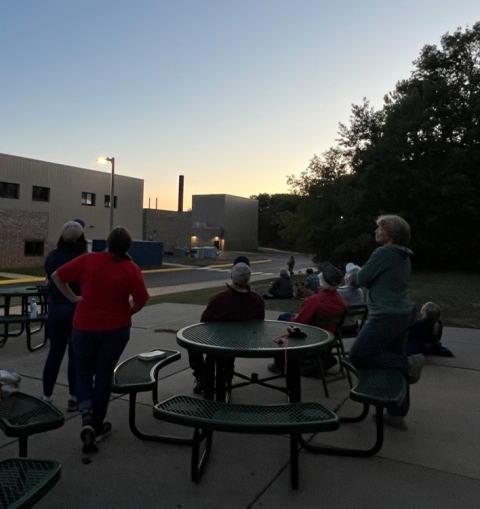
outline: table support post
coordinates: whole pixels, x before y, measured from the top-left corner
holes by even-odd
[[[301,401],[301,385],[300,362],[300,358],[296,356],[289,356],[287,362],[286,384],[290,403],[295,403]]]
[[[206,399],[213,400],[215,395],[215,367],[217,359],[211,355],[206,355],[205,363],[204,368],[204,384],[205,382],[204,390],[204,398]]]

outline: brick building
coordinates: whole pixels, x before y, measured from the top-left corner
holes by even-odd
[[[87,239],[106,238],[109,231],[110,205],[110,173],[91,170],[4,154],[0,154],[0,246],[0,267],[6,268],[42,266],[46,254],[57,244],[62,225],[67,221],[79,218],[85,222],[85,235]],[[121,224],[130,230],[134,238],[140,239],[142,234],[143,217],[142,213],[144,180],[125,176],[115,175],[114,220],[115,225]]]
[[[58,240],[62,226],[66,221],[78,218],[85,222],[85,235],[88,240],[105,239],[109,232],[110,204],[110,172],[103,172],[4,154],[0,155],[0,268],[42,267],[46,255],[54,248]],[[214,245],[220,250],[256,250],[258,246],[258,201],[224,194],[196,195],[192,196],[192,211],[182,212],[148,209],[143,209],[144,180],[115,174],[114,225],[122,225],[129,229],[134,239],[163,242],[165,251],[171,251],[176,247],[187,249]]]

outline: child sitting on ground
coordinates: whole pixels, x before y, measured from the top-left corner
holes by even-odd
[[[421,309],[421,318],[410,328],[407,345],[407,355],[423,354],[424,355],[436,355],[450,357],[454,356],[452,352],[441,344],[443,325],[440,319],[440,315],[441,311],[438,305],[432,302],[426,302]]]

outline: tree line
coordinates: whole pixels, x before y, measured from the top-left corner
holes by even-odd
[[[399,214],[410,223],[412,230],[411,249],[415,252],[414,263],[417,267],[437,269],[480,269],[480,21],[471,27],[441,37],[441,47],[425,45],[414,63],[410,78],[398,82],[393,92],[387,93],[381,110],[375,110],[366,98],[358,105],[353,105],[348,124],[339,124],[337,144],[319,156],[314,155],[305,171],[298,176],[290,175],[287,180],[291,193],[278,195],[259,194],[253,197],[259,200],[259,236],[262,245],[281,247],[314,254],[316,261],[329,260],[339,265],[349,261],[362,264],[375,246],[373,238],[376,217],[388,213]]]

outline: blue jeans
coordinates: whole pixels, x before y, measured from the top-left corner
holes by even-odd
[[[281,313],[277,319],[277,320],[282,321],[289,321],[296,315],[293,313]]]
[[[43,373],[43,393],[47,396],[51,396],[55,385],[62,362],[68,345],[68,376],[69,392],[72,396],[76,394],[75,381],[76,376],[75,371],[75,364],[73,348],[71,343],[72,325],[73,317],[75,310],[75,305],[69,302],[61,303],[49,304],[47,326],[47,334],[50,343],[50,347]]]
[[[390,314],[370,315],[350,348],[349,356],[351,361],[355,366],[376,368],[399,369],[408,380],[409,368],[408,359],[406,355],[406,347],[409,327],[415,323],[417,314],[415,306],[410,314]],[[409,405],[409,387],[407,382],[407,395],[403,403],[397,408],[389,409],[388,413],[392,415],[404,416],[408,413]]]
[[[78,405],[80,411],[91,410],[94,429],[100,429],[106,416],[111,392],[111,381],[114,369],[130,337],[130,325],[119,329],[95,332],[79,330],[73,327],[72,339],[75,355],[77,374],[76,384]]]

